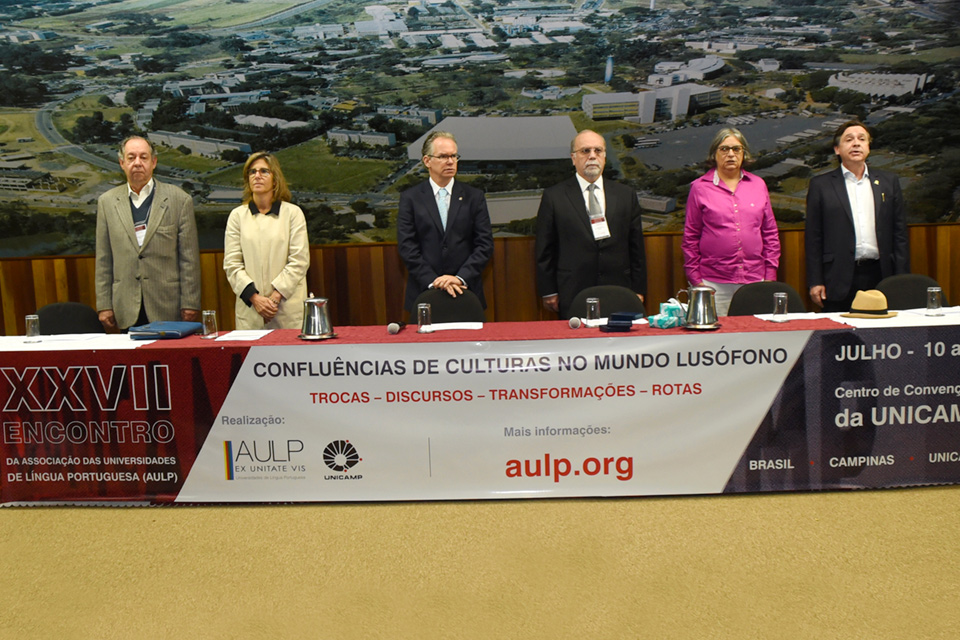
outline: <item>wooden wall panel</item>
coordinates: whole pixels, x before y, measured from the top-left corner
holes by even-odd
[[[22,335],[24,331],[24,324],[23,315],[33,313],[37,308],[33,283],[32,262],[27,260],[5,260],[0,262],[0,297],[3,303],[3,323],[4,335]]]
[[[659,304],[675,296],[679,290],[687,287],[683,267],[683,262],[681,246],[681,236],[677,234],[647,234],[645,245],[647,264],[647,294],[645,298],[645,306],[649,314],[656,314],[659,310]]]
[[[308,274],[308,291],[330,300],[331,318],[335,326],[385,324],[408,317],[402,306],[406,275],[395,244],[380,243],[357,245],[327,245],[311,247],[311,265]],[[25,315],[50,302],[73,300],[95,306],[94,259],[91,255],[0,259],[0,296],[3,302],[2,336],[23,334]],[[488,302],[487,317],[488,321],[525,321],[552,318],[541,306],[535,284],[534,240],[530,237],[495,238],[493,256],[483,276],[484,290]],[[916,225],[910,227],[911,271],[930,275],[941,284],[950,303],[960,303],[960,225]],[[646,236],[648,276],[647,310],[655,314],[662,303],[685,287],[680,233],[653,233]],[[222,270],[223,251],[202,251],[201,255],[203,308],[217,310],[221,329],[233,330],[235,297]],[[789,230],[780,232],[782,252],[778,277],[806,295],[803,230]]]
[[[806,279],[804,233],[792,231],[780,234],[781,246],[781,258],[778,270],[778,280],[790,283],[793,287],[799,291],[804,299],[808,304],[808,310],[813,310],[812,302],[808,302]]]
[[[529,321],[542,319],[547,316],[541,305],[536,289],[534,243],[532,238],[525,237],[495,238],[494,250],[491,260],[483,275],[484,294],[487,302],[486,318],[490,321]]]

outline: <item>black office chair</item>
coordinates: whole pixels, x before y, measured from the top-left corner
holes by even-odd
[[[732,297],[727,314],[729,316],[741,316],[772,313],[774,309],[773,293],[787,293],[788,312],[799,313],[806,311],[805,302],[802,296],[789,284],[777,281],[765,281],[746,284],[738,289]]]
[[[421,303],[429,303],[431,307],[431,323],[462,322],[485,322],[485,315],[483,307],[478,297],[471,291],[465,290],[454,298],[442,289],[428,289],[421,293],[415,300],[412,321],[416,322],[416,306]]]
[[[927,308],[927,288],[940,286],[937,281],[930,277],[922,274],[900,274],[885,278],[875,287],[883,293],[887,300],[888,309],[895,310]],[[944,295],[940,303],[944,306],[949,306]]]
[[[51,335],[77,333],[106,333],[99,319],[97,311],[85,304],[74,302],[58,302],[46,305],[37,311],[41,335]]]
[[[609,317],[611,313],[622,312],[645,314],[645,309],[644,305],[635,292],[626,287],[614,285],[600,285],[586,288],[578,293],[574,298],[569,308],[570,317],[586,318],[586,298],[599,298],[600,308],[600,316]]]

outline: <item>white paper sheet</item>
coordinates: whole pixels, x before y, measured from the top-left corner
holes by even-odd
[[[214,340],[218,341],[254,341],[262,338],[272,332],[272,330],[235,330],[228,332],[221,332],[219,336]]]
[[[151,344],[154,340],[131,340],[127,334],[110,334],[86,333],[84,334],[65,334],[40,336],[40,342],[27,343],[25,336],[0,336],[0,351],[49,351],[123,349],[134,349],[145,344]]]
[[[451,323],[434,323],[425,327],[424,333],[429,333],[437,331],[452,330],[478,330],[483,328],[484,323],[480,322],[453,322]]]
[[[838,322],[857,328],[913,327],[918,326],[941,326],[960,325],[960,307],[942,308],[943,316],[926,316],[926,309],[899,310],[895,317],[871,319],[845,317],[840,313],[823,314]]]

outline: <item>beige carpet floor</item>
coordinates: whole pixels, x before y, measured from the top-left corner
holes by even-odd
[[[169,508],[7,508],[0,511],[0,639],[493,638],[960,638],[960,487],[860,492],[671,498]]]

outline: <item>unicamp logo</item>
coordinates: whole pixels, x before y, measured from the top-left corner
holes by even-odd
[[[358,480],[363,478],[361,474],[352,475],[345,473],[354,467],[362,460],[356,448],[348,440],[338,440],[330,443],[326,446],[323,452],[323,460],[327,467],[339,474],[325,475],[323,479],[330,480]]]

